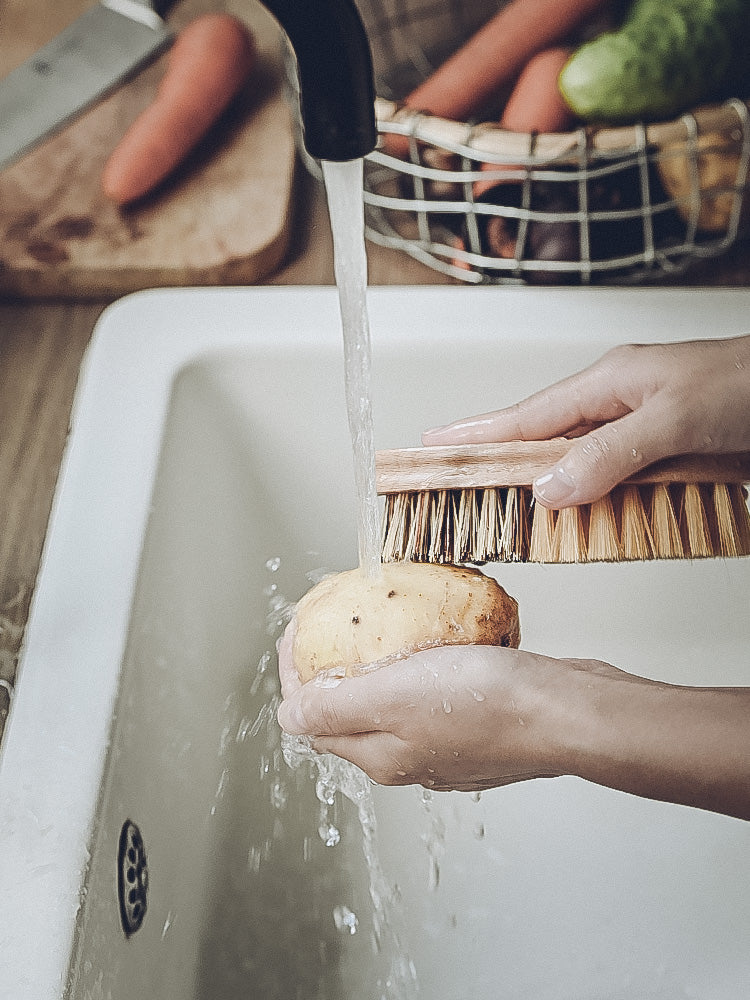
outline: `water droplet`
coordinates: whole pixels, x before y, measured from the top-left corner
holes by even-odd
[[[430,891],[435,891],[438,889],[440,882],[440,866],[437,860],[434,857],[430,859],[430,863],[428,877],[428,887]]]
[[[334,908],[333,912],[334,922],[337,930],[342,933],[353,935],[357,932],[358,926],[358,918],[354,912],[344,905],[339,905]]]
[[[471,694],[474,700],[481,703],[487,699],[484,693],[478,690],[470,689]]]
[[[267,560],[265,566],[268,571],[274,573],[278,571],[281,565],[281,561],[280,557],[275,557]]]
[[[339,844],[341,838],[340,831],[332,824],[323,823],[319,828],[319,835],[326,847],[333,847]]]
[[[641,457],[641,454],[637,448],[631,448],[631,456],[634,461],[639,461]]]
[[[316,794],[319,801],[326,805],[332,806],[335,801],[335,784],[324,779],[319,779],[316,784]]]
[[[277,779],[271,786],[271,801],[273,806],[277,809],[282,809],[286,806],[288,798],[287,789],[283,782]]]
[[[452,706],[449,700],[444,699],[442,703],[443,710],[446,714],[450,714],[452,710]]]

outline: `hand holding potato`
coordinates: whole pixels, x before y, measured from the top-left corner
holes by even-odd
[[[532,778],[571,775],[641,796],[684,804],[750,820],[750,786],[746,764],[750,757],[750,689],[681,687],[647,680],[596,660],[556,659],[516,649],[475,646],[446,646],[427,649],[363,675],[345,678],[333,687],[313,681],[301,685],[291,661],[291,632],[280,644],[280,664],[285,698],[278,711],[279,724],[289,733],[309,736],[316,751],[333,753],[356,764],[378,783],[390,785],[417,783],[435,790],[478,791]]]

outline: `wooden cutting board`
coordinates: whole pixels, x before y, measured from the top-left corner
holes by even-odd
[[[181,0],[168,20],[176,30],[208,9],[228,9],[242,17],[252,28],[261,51],[258,67],[246,89],[198,149],[164,186],[133,208],[118,209],[100,191],[101,172],[106,159],[132,121],[152,100],[164,71],[167,56],[163,56],[83,116],[0,173],[0,293],[30,298],[89,299],[115,297],[144,287],[257,283],[281,264],[289,245],[295,162],[293,118],[284,96],[281,44],[277,25],[254,0],[223,4],[194,0]],[[12,70],[91,3],[85,0],[0,0],[0,76]]]

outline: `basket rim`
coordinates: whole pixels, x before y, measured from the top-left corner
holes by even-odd
[[[534,158],[556,159],[565,155],[598,152],[603,154],[663,147],[682,142],[694,142],[701,136],[718,133],[739,145],[750,141],[750,99],[732,98],[722,102],[702,105],[668,121],[619,125],[582,125],[573,130],[559,133],[525,133],[503,129],[495,122],[465,123],[432,115],[377,96],[375,103],[375,113],[379,131],[411,137],[415,140],[462,155],[476,155],[477,159],[505,161],[509,157],[527,157],[533,152]]]

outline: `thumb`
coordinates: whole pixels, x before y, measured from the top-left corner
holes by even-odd
[[[300,736],[314,734],[309,726],[298,694],[281,702],[277,710],[277,720],[282,730],[290,735]]]
[[[373,707],[373,699],[367,674],[359,677],[341,679],[334,682],[319,683],[317,678],[308,681],[282,702],[277,711],[277,718],[281,728],[291,735],[330,736],[346,736],[379,729],[380,715]]]
[[[591,503],[605,495],[616,485],[657,460],[680,451],[670,435],[665,414],[658,413],[661,407],[645,405],[620,419],[604,425],[575,440],[562,460],[534,481],[534,497],[545,507],[558,508]]]

